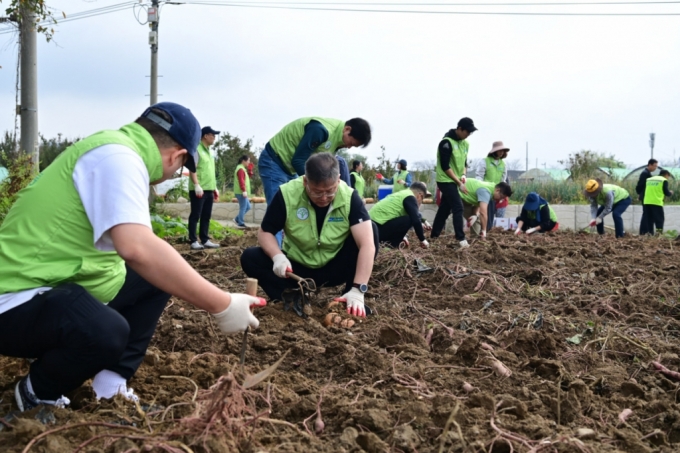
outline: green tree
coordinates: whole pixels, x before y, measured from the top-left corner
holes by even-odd
[[[238,163],[238,159],[243,155],[249,156],[254,166],[251,178],[251,189],[254,194],[260,194],[262,191],[262,183],[259,176],[258,165],[258,161],[259,149],[254,149],[252,139],[248,139],[244,142],[237,136],[232,135],[227,132],[223,132],[213,146],[216,156],[216,168],[217,186],[222,191],[233,190],[234,178],[234,172]]]
[[[58,133],[56,138],[47,139],[40,133],[40,148],[39,152],[40,158],[40,171],[42,171],[46,168],[67,148],[80,139],[79,137],[72,140],[63,137],[61,133]]]
[[[598,153],[588,150],[583,150],[572,154],[571,153],[567,159],[559,161],[570,173],[573,180],[578,181],[595,177],[601,176],[601,168],[626,168],[626,165],[612,154],[606,155],[603,153]]]
[[[36,31],[45,35],[47,41],[49,42],[53,38],[54,32],[53,28],[45,26],[44,24],[53,25],[57,23],[57,21],[52,13],[45,0],[9,0],[8,6],[5,10],[5,14],[12,22],[19,23],[21,15],[21,8],[25,7],[34,12],[37,18],[37,26]],[[61,14],[65,17],[65,12]]]

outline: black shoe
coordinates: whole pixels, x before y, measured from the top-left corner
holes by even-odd
[[[286,289],[282,294],[282,299],[284,306],[284,311],[288,311],[292,309],[297,315],[303,318],[307,318],[308,316],[305,312],[303,304],[304,304],[303,297],[299,290]]]
[[[24,376],[17,384],[15,388],[15,397],[19,410],[22,412],[30,410],[42,404],[55,406],[59,408],[63,408],[69,404],[70,404],[70,400],[63,396],[54,401],[42,400],[28,390],[27,382],[28,376]]]

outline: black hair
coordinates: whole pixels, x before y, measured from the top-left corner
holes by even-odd
[[[659,174],[659,176],[663,176],[661,177],[667,176],[671,176],[671,175],[670,171],[666,170],[661,170]]]
[[[339,165],[335,156],[330,153],[324,152],[322,153],[315,153],[305,162],[305,176],[308,181],[315,183],[323,183],[329,181],[336,181],[339,177]]]
[[[243,155],[239,158],[238,163],[239,164],[248,160],[249,158],[249,156],[245,155]]]
[[[139,117],[135,122],[145,129],[151,135],[159,149],[176,147],[183,148],[175,139],[173,139],[167,131],[159,125],[146,117]],[[161,109],[154,108],[150,111],[159,116],[172,125],[173,120],[171,116]]]
[[[495,188],[500,190],[501,193],[507,197],[511,197],[513,193],[511,187],[508,183],[504,182],[499,182],[495,187]]]
[[[369,123],[365,120],[361,118],[354,118],[347,121],[344,125],[351,127],[351,131],[349,133],[350,136],[355,138],[361,143],[361,147],[366,147],[370,143],[371,139],[371,129]]]
[[[416,181],[411,184],[410,189],[414,189],[420,191],[424,196],[427,195],[428,189],[427,191],[427,186],[422,182]]]
[[[357,167],[362,164],[362,161],[358,160],[353,160],[352,163],[352,171],[356,171]]]
[[[658,161],[657,160],[652,158],[648,162],[648,166],[653,165],[658,163]]]

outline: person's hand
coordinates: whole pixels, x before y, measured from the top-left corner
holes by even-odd
[[[476,216],[478,215],[471,215],[467,220],[467,224],[468,228],[471,228],[476,222],[478,217]]]
[[[526,233],[527,235],[532,234],[537,231],[537,228],[533,227],[535,228],[531,228],[526,231]]]
[[[427,248],[429,247],[429,242],[427,240],[423,240],[421,243],[421,247],[426,249]]]
[[[592,219],[589,224],[590,227],[593,227],[602,222],[602,219],[598,218],[594,218],[596,219]]]
[[[286,272],[292,272],[292,265],[288,259],[283,253],[279,253],[272,258],[273,262],[273,270],[276,275],[281,278],[287,278]]]
[[[423,223],[423,229],[426,231],[430,231],[432,230],[432,226],[426,219]]]
[[[355,316],[364,317],[366,316],[365,312],[364,301],[364,294],[356,288],[352,288],[351,290],[339,298],[335,298],[334,300],[340,302],[346,302],[347,306],[347,313]]]
[[[243,192],[242,194],[243,198],[248,198],[248,194],[247,192]]]
[[[403,244],[405,248],[408,248],[410,245],[407,235],[406,237],[405,235],[401,243]]]
[[[200,185],[199,184],[195,184],[194,188],[195,192],[197,198],[202,198],[204,192]]]
[[[521,228],[517,228],[514,233],[515,235],[519,235],[523,233],[522,232]]]
[[[486,230],[482,230],[480,234],[480,236],[482,240],[486,240],[487,236],[487,234]]]
[[[212,314],[219,328],[223,333],[230,334],[244,331],[248,327],[255,329],[259,326],[259,320],[251,313],[251,307],[256,306],[262,307],[266,305],[265,299],[244,294],[231,294],[231,303],[225,310],[219,313]]]
[[[466,175],[462,175],[460,179],[461,183],[464,184],[466,183]]]
[[[468,190],[465,184],[461,180],[461,183],[459,187],[459,190],[463,192],[464,194],[468,194]]]
[[[382,174],[381,173],[377,173],[376,176],[376,177],[378,180],[382,180],[384,178]]]
[[[214,201],[219,201],[219,191],[216,189],[215,188],[213,195]]]
[[[400,184],[404,184],[405,183],[403,179],[402,181],[401,179],[397,181],[399,185]]]

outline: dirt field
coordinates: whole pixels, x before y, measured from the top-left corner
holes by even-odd
[[[305,321],[275,303],[257,311],[261,328],[249,334],[245,370],[238,366],[242,335],[225,338],[205,314],[174,298],[165,312],[145,362],[130,385],[142,399],[141,407],[119,401],[96,403],[87,384],[73,394],[69,410],[36,409],[20,416],[8,416],[0,426],[0,449],[4,452],[133,452],[137,451],[194,452],[404,451],[409,452],[671,452],[680,450],[680,381],[653,368],[654,360],[673,370],[680,370],[679,244],[663,239],[626,238],[615,242],[613,236],[561,233],[554,236],[516,239],[511,233],[493,231],[487,241],[460,252],[451,236],[435,241],[429,250],[380,251],[366,302],[378,312],[348,330],[320,324],[329,309],[324,306],[339,290],[324,289],[315,301],[312,318]],[[243,292],[246,284],[238,260],[243,247],[256,243],[253,232],[240,239],[227,239],[219,251],[191,252],[185,244],[176,247],[196,269],[224,290]],[[0,415],[14,410],[13,382],[28,369],[25,361],[0,357]],[[244,382],[288,353],[272,377],[246,390]],[[419,274],[413,262],[418,258],[433,270]],[[326,425],[318,435],[315,431],[317,409]]]

